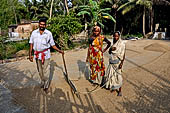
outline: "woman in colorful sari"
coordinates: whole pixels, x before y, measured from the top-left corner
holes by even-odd
[[[91,37],[89,39],[89,45],[87,57],[86,62],[88,62],[89,60],[91,72],[90,79],[90,81],[95,84],[102,85],[102,81],[103,77],[105,74],[105,68],[103,56],[103,53],[110,47],[111,43],[109,40],[102,35],[101,34],[101,28],[99,26],[95,26],[93,29],[93,33]],[[103,45],[103,41],[104,41],[108,44],[107,45],[105,49],[102,49]]]
[[[122,82],[122,76],[121,71],[122,73],[122,67],[125,57],[125,43],[121,40],[120,33],[120,32],[116,31],[118,32],[114,32],[113,37],[114,37],[113,40],[113,45],[110,47],[109,52],[110,56],[109,61],[109,65],[106,72],[107,72],[105,76],[105,81],[104,79],[106,86],[106,88],[111,90],[112,91],[116,91],[118,92],[118,96],[122,96],[121,90]]]

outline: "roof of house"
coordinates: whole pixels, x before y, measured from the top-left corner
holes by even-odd
[[[8,26],[8,28],[20,26],[18,25],[24,25],[34,23],[39,23],[39,21],[28,21],[24,20],[23,23],[17,24],[12,24]]]
[[[12,24],[8,26],[8,28],[15,27],[19,26],[17,25],[19,24]]]
[[[31,23],[39,23],[39,21],[31,21]]]

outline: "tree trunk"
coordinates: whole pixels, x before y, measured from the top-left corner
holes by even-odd
[[[114,33],[116,30],[116,23],[114,23]]]
[[[69,14],[69,8],[68,10],[67,0],[65,0],[65,5],[67,13],[68,16]]]
[[[144,5],[143,16],[143,36],[145,36],[145,7]]]
[[[87,28],[88,26],[86,18],[85,19],[85,31],[84,29],[85,33],[85,37],[87,37],[84,39],[88,40],[86,38],[88,38],[87,35],[88,33]]]
[[[151,7],[151,20],[150,31],[153,32],[153,25],[154,13],[153,7]]]
[[[114,23],[114,33],[116,30],[116,23]],[[116,11],[115,13],[115,21],[116,19]]]
[[[14,13],[16,24],[18,23],[17,20],[17,18],[14,5],[14,1],[12,0],[11,2],[13,11]]]
[[[148,17],[149,15],[148,20],[149,21],[148,24],[149,32],[152,32],[150,31],[151,29],[151,9],[149,9],[149,13]]]
[[[51,19],[52,13],[52,9],[54,0],[52,0],[51,3],[50,14],[50,18],[48,19]]]
[[[16,25],[18,23],[17,20],[17,18],[16,13],[14,8],[13,7],[15,17]]]
[[[122,25],[121,32],[120,31],[121,35],[123,34],[123,30],[124,30]]]

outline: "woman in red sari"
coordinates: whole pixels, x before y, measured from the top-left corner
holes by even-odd
[[[102,80],[105,73],[105,68],[103,56],[103,53],[110,47],[111,43],[109,40],[102,35],[101,34],[101,28],[99,26],[95,26],[93,29],[93,33],[91,37],[89,39],[89,45],[87,57],[86,62],[88,62],[89,60],[91,72],[90,79],[90,81],[95,84],[102,85]],[[104,41],[108,44],[107,45],[105,49],[102,49],[103,45],[103,41]]]

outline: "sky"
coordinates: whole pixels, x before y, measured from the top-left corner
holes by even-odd
[[[41,0],[35,0],[39,2]],[[33,0],[28,0],[31,1]]]
[[[23,3],[24,3],[25,0],[18,0]],[[39,2],[40,1],[42,0],[35,0]],[[31,2],[32,2],[32,0],[28,0]]]

